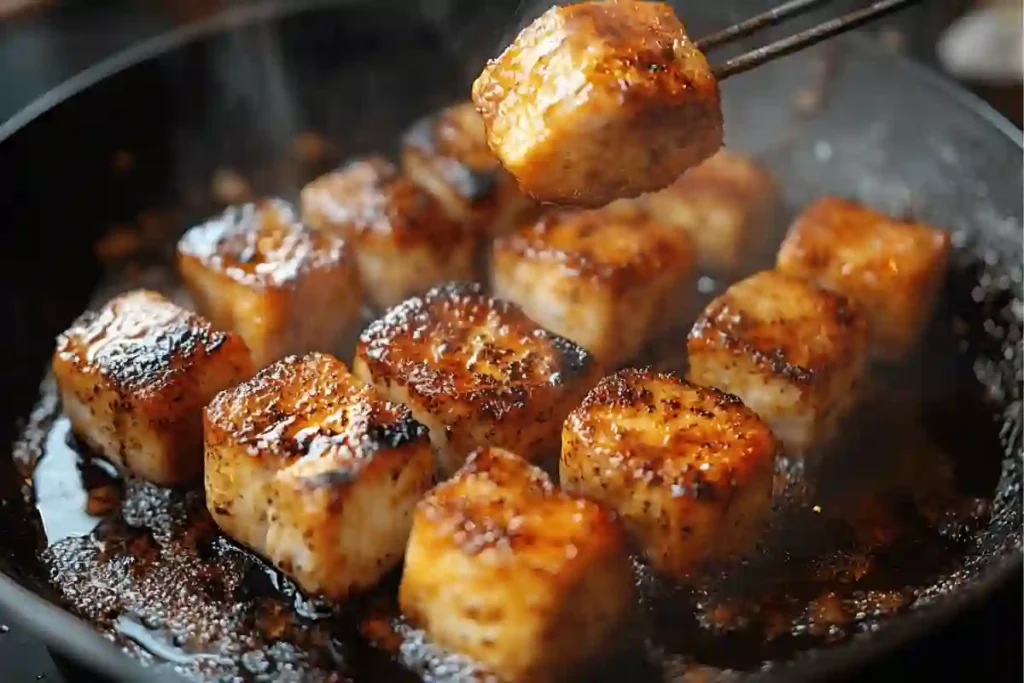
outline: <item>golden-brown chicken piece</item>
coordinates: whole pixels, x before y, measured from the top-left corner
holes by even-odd
[[[527,195],[542,201],[583,206],[601,206],[616,198],[631,197],[666,187],[687,169],[700,163],[721,147],[723,135],[719,90],[707,60],[686,36],[684,27],[667,3],[617,0],[605,2],[586,2],[551,8],[525,29],[499,57],[490,61],[473,86],[473,100],[485,123],[490,147]]]
[[[568,418],[564,426],[560,473],[562,489],[605,503],[617,511],[655,569],[671,577],[683,579],[710,560],[723,560],[747,551],[764,525],[771,503],[776,442],[769,427],[737,397],[709,388],[696,386],[671,375],[645,370],[626,369],[603,379]]]
[[[52,365],[64,409],[76,437],[124,471],[161,485],[180,485],[194,480],[202,473],[202,409],[220,391],[247,379],[254,371],[247,347],[237,334],[215,331],[208,321],[173,304],[155,291],[138,290],[117,296],[97,311],[84,312],[58,339]]]
[[[304,220],[316,228],[333,232],[345,238],[355,252],[365,296],[373,306],[382,310],[443,281],[474,278],[478,237],[467,225],[450,217],[441,203],[431,194],[398,171],[394,165],[378,156],[351,162],[338,170],[317,178],[302,189],[301,197]]]
[[[641,197],[638,202],[658,221],[685,231],[694,239],[701,267],[719,273],[736,273],[762,255],[778,211],[778,190],[772,174],[753,159],[722,149],[712,157],[688,171],[664,190]]]
[[[572,342],[540,328],[515,305],[486,296],[478,284],[450,283],[433,289],[394,308],[364,331],[358,344],[354,371],[391,400],[409,405],[415,418],[429,427],[441,471],[448,475],[460,466],[471,451],[489,445],[512,449],[535,462],[557,456],[562,422],[600,376],[592,356]]]
[[[261,371],[250,381],[218,395],[204,412],[207,507],[222,531],[270,560],[309,593],[342,600],[352,592],[372,586],[401,560],[411,527],[413,508],[434,482],[434,461],[426,429],[414,420],[406,408],[381,400],[374,391],[352,376],[342,362],[326,354],[312,353],[303,357],[289,356]]]
[[[634,357],[652,337],[685,319],[695,280],[693,248],[689,237],[684,232],[656,223],[640,212],[609,207],[591,211],[552,211],[536,222],[495,241],[492,262],[492,285],[496,296],[514,302],[543,327],[568,338],[594,353],[603,364],[611,367]]]
[[[511,452],[491,447],[474,453],[454,478],[438,486],[417,506],[399,593],[401,610],[441,645],[474,658],[504,681],[564,681],[577,668],[601,653],[624,634],[619,632],[628,619],[633,602],[633,579],[622,530],[612,515],[596,503],[559,492],[545,473]]]
[[[470,101],[453,105],[421,119],[408,129],[402,140],[402,160],[404,173],[439,199],[453,219],[469,224],[474,231],[485,236],[505,234],[515,225],[517,217],[532,204],[521,194],[515,181],[502,167],[487,145],[483,121]]]
[[[315,230],[301,223],[290,204],[280,200],[264,200],[227,209],[223,214],[186,232],[177,245],[178,270],[199,310],[218,327],[238,332],[250,348],[255,364],[260,368],[286,355],[311,351],[333,351],[359,324],[361,290],[355,261],[341,237]]]
[[[778,255],[777,268],[781,271],[816,282],[820,286],[839,292],[862,304],[871,322],[873,351],[880,357],[895,360],[905,357],[914,347],[931,317],[944,280],[950,242],[948,234],[923,223],[894,219],[856,203],[836,197],[825,197],[808,206],[791,226]]]
[[[802,458],[831,437],[841,418],[854,403],[867,356],[868,331],[866,318],[860,306],[841,295],[823,290],[806,281],[775,271],[763,271],[735,284],[709,304],[689,334],[688,347],[691,381],[736,395],[769,424],[789,455]]]

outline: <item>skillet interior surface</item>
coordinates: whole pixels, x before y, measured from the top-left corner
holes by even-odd
[[[85,617],[145,663],[182,672],[281,680],[289,676],[414,677],[392,662],[397,657],[439,679],[467,672],[466,665],[418,643],[416,633],[392,630],[388,598],[374,595],[340,615],[302,597],[256,559],[219,538],[202,514],[200,498],[117,481],[100,466],[81,465],[45,382],[40,402],[39,379],[56,335],[88,304],[130,284],[175,289],[166,264],[177,233],[218,208],[209,188],[217,171],[237,170],[257,192],[292,196],[302,182],[353,154],[393,150],[399,131],[423,114],[466,95],[469,79],[507,27],[508,12],[468,14],[446,25],[383,4],[298,14],[193,43],[123,71],[48,112],[0,146],[0,176],[15,188],[0,201],[10,225],[2,272],[3,312],[11,327],[3,386],[9,414],[31,417],[1,425],[13,457],[0,458],[0,569],[24,587]],[[857,523],[795,519],[770,572],[758,566],[704,592],[675,591],[640,573],[641,588],[664,608],[653,610],[646,654],[621,663],[635,675],[669,678],[734,668],[769,677],[811,675],[894,643],[963,602],[979,598],[1020,566],[1021,488],[1021,173],[1019,132],[1007,130],[972,102],[863,41],[846,40],[810,56],[784,61],[724,85],[728,144],[760,156],[779,178],[788,214],[823,192],[849,196],[893,213],[909,213],[952,230],[956,247],[944,301],[923,350],[911,365],[883,372],[876,406],[862,415],[863,432],[885,436],[838,453],[834,491],[823,486],[823,509],[855,507]],[[857,491],[872,491],[889,476],[899,493],[881,521],[869,519]],[[903,516],[891,510],[910,501],[907,473],[943,513],[929,521],[927,504]],[[856,537],[846,544],[835,538],[861,530],[893,533],[903,539],[868,551]],[[845,548],[827,557],[828,578],[805,579],[822,556],[793,537]],[[727,20],[696,5],[685,7],[694,34]],[[895,436],[913,441],[903,471],[886,464]],[[772,586],[737,580],[754,572],[777,578]],[[366,642],[401,645],[393,658]],[[747,601],[750,588],[774,599]],[[705,295],[723,284],[705,281]],[[704,620],[688,617],[698,605]],[[133,258],[120,258],[129,242]],[[79,514],[88,504],[97,516]]]

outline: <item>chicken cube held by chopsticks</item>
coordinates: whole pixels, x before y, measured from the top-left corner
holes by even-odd
[[[413,508],[434,482],[434,460],[425,428],[414,420],[406,408],[380,399],[373,390],[352,376],[342,362],[326,354],[312,353],[303,357],[289,356],[264,369],[248,382],[218,395],[205,411],[205,486],[207,506],[213,519],[226,534],[272,561],[309,593],[339,600],[358,590],[370,587],[400,562],[411,527]]]
[[[280,200],[264,200],[227,209],[223,214],[189,230],[177,244],[178,269],[199,310],[220,328],[237,331],[250,347],[256,367],[264,367],[286,355],[314,351],[335,351],[348,332],[354,332],[359,320],[361,291],[354,257],[346,243],[336,235],[310,228],[300,221],[290,204]]]
[[[314,228],[332,232],[344,238],[354,252],[365,296],[375,308],[384,309],[444,281],[474,278],[478,235],[465,222],[452,218],[438,199],[399,171],[393,164],[377,156],[352,162],[307,184],[301,194],[303,217]]]
[[[594,357],[579,346],[536,325],[518,306],[486,295],[480,285],[467,283],[448,283],[396,306],[364,331],[357,346],[354,372],[391,400],[409,405],[416,419],[429,427],[441,471],[450,475],[474,449],[489,445],[512,449],[534,462],[557,457],[562,421],[600,377]]]
[[[417,506],[398,598],[404,614],[440,645],[472,657],[502,681],[538,683],[571,680],[580,668],[624,640],[633,600],[633,579],[623,532],[612,514],[597,503],[560,492],[542,471],[511,452],[493,448],[476,451],[452,479],[438,486]]]
[[[695,281],[694,254],[690,238],[685,232],[654,222],[641,211],[609,207],[588,211],[552,211],[533,224],[495,241],[492,262],[492,282],[496,296],[518,303],[530,317],[551,331],[567,337],[595,354],[602,363],[611,367],[634,357],[654,336],[684,319]]]
[[[859,305],[840,294],[821,289],[804,280],[775,271],[763,271],[732,285],[725,293],[711,302],[693,327],[687,343],[691,381],[736,395],[768,423],[790,457],[805,458],[831,438],[845,413],[853,406],[867,357],[868,333],[866,316]]]
[[[203,464],[202,409],[218,393],[250,377],[254,371],[248,350],[240,335],[214,330],[209,322],[149,290],[137,290],[116,297],[98,310],[84,313],[58,339],[52,365],[64,409],[76,437],[124,471],[161,485],[177,485],[191,482],[201,474]]]
[[[491,148],[527,195],[544,202],[597,207],[618,198],[632,197],[666,187],[688,169],[712,155],[722,145],[723,129],[718,84],[706,59],[686,35],[684,27],[667,3],[614,0],[553,7],[528,26],[500,56],[490,61],[473,86],[473,100],[484,119]]]
[[[617,511],[655,569],[673,578],[684,578],[710,561],[723,561],[748,551],[764,524],[771,505],[776,442],[769,427],[736,396],[685,382],[672,375],[628,368],[602,380],[565,422],[560,468],[562,489],[605,503]]]
[[[894,219],[851,201],[835,197],[825,197],[807,207],[793,223],[778,253],[777,269],[813,281],[820,286],[842,293],[863,305],[871,323],[872,346],[876,356],[892,360],[902,359],[914,348],[931,317],[944,280],[950,241],[947,233],[922,223]]]

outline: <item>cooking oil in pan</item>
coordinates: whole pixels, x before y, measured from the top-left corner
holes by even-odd
[[[741,564],[710,570],[703,581],[685,588],[657,579],[640,561],[635,562],[640,599],[639,644],[605,667],[604,674],[690,680],[752,670],[789,659],[802,650],[840,642],[857,633],[876,629],[885,619],[910,607],[925,587],[958,568],[966,542],[987,518],[989,501],[966,494],[994,490],[998,468],[988,473],[972,458],[977,449],[1000,451],[996,424],[975,397],[949,392],[943,402],[924,402],[917,393],[914,368],[883,373],[839,447],[824,458],[812,500],[781,502],[758,554]],[[290,581],[260,559],[221,536],[206,513],[201,491],[173,491],[135,480],[124,480],[77,444],[51,393],[26,432],[39,440],[32,476],[36,503],[49,545],[41,555],[53,585],[66,605],[144,662],[163,665],[199,680],[344,680],[349,677],[370,680],[461,680],[484,677],[469,661],[433,646],[423,634],[402,621],[394,597],[398,578],[338,609],[301,595]],[[942,449],[927,426],[943,415],[956,415],[961,429],[972,435],[970,446],[949,438]],[[967,463],[965,470],[986,481],[965,482],[958,465]]]

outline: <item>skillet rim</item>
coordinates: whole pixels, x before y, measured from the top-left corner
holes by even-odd
[[[812,680],[844,672],[848,674],[949,623],[953,618],[982,603],[1024,569],[1024,556],[1019,549],[992,557],[969,583],[915,610],[887,622],[879,633],[853,640],[834,648],[810,651],[807,659],[797,659],[766,673],[769,680],[778,676],[791,680]],[[159,33],[103,59],[47,91],[0,124],[0,144],[64,102],[96,84],[141,63],[229,29],[277,19],[324,7],[358,4],[364,0],[267,0],[226,9],[211,17]],[[29,590],[6,574],[0,571],[0,604],[13,620],[53,649],[88,669],[119,681],[150,679],[157,683],[169,683],[184,679],[163,667],[145,667],[106,639],[88,623]],[[977,96],[937,72],[903,55],[891,54],[886,57],[911,76],[972,113],[1024,151],[1024,132]],[[858,33],[844,37],[856,53],[878,52],[884,48],[876,41]],[[403,6],[401,2],[387,0],[387,4]]]

